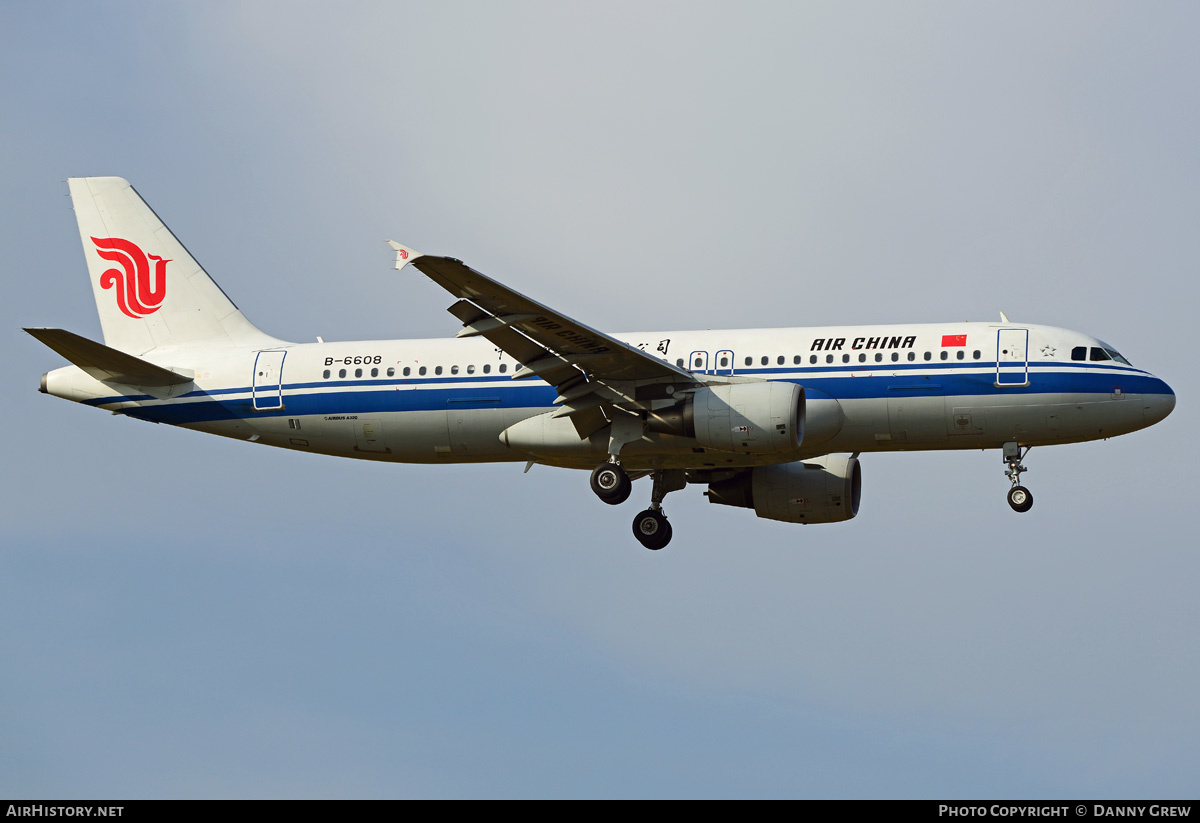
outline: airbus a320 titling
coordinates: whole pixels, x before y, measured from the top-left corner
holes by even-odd
[[[999,449],[1009,481],[1008,504],[1017,512],[1029,511],[1034,499],[1020,479],[1030,447],[1109,438],[1153,425],[1171,413],[1176,397],[1166,382],[1128,362],[1114,347],[1092,336],[1065,329],[1007,321],[883,326],[604,333],[515,291],[453,258],[427,255],[393,241],[397,270],[412,267],[456,298],[448,311],[463,325],[454,338],[292,344],[269,336],[250,323],[125,179],[98,176],[68,181],[105,343],[57,328],[26,329],[73,364],[43,374],[40,391],[128,416],[283,448],[361,459],[413,463],[517,462],[590,470],[592,491],[607,504],[623,503],[637,478],[651,477],[649,506],[633,519],[633,534],[645,548],[662,549],[673,535],[661,503],[667,494],[700,483],[711,503],[751,509],[760,517],[800,524],[848,521],[859,512],[862,481],[859,455],[883,450]]]

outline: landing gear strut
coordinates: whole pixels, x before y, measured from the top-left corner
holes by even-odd
[[[686,476],[684,470],[660,470],[652,472],[653,486],[650,508],[639,513],[633,520],[633,534],[645,548],[656,551],[665,547],[672,539],[672,529],[661,507],[662,500],[669,492],[683,489],[686,485]]]
[[[634,535],[645,548],[656,551],[665,547],[671,540],[673,531],[661,507],[662,500],[669,493],[686,487],[686,474],[684,470],[674,470],[656,470],[651,472],[653,483],[650,507],[637,515],[633,521],[632,528]],[[603,502],[616,506],[630,497],[632,484],[629,476],[617,461],[613,459],[593,469],[590,484],[593,491]]]
[[[1033,504],[1033,497],[1030,491],[1020,484],[1020,474],[1028,469],[1022,465],[1023,458],[1028,454],[1032,447],[1026,448],[1023,453],[1018,442],[1011,441],[1003,444],[1003,460],[1009,466],[1004,475],[1011,480],[1011,487],[1007,495],[1008,503],[1013,510],[1019,512],[1026,512],[1030,510]]]

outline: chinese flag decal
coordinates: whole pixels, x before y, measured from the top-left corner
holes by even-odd
[[[943,335],[941,345],[943,347],[965,347],[967,335],[965,333],[960,335]]]

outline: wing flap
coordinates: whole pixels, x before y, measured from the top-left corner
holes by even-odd
[[[609,421],[600,407],[592,407],[571,415],[570,420],[574,426],[580,439],[584,440],[609,425]]]
[[[511,326],[517,323],[532,319],[533,315],[512,315],[500,317],[489,317],[485,315],[483,318],[466,325],[458,333],[456,337],[462,338],[482,335],[494,330]]]

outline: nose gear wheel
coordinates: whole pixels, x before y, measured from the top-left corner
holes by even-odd
[[[1033,496],[1024,486],[1014,485],[1008,493],[1007,497],[1009,505],[1017,512],[1026,512],[1033,506]]]
[[[1008,467],[1004,474],[1011,480],[1011,487],[1007,496],[1008,503],[1014,511],[1023,513],[1029,511],[1033,504],[1033,495],[1026,487],[1020,485],[1020,475],[1029,469],[1022,465],[1023,458],[1028,454],[1032,447],[1028,447],[1022,452],[1019,443],[1013,442],[1003,444],[1003,459]]]

